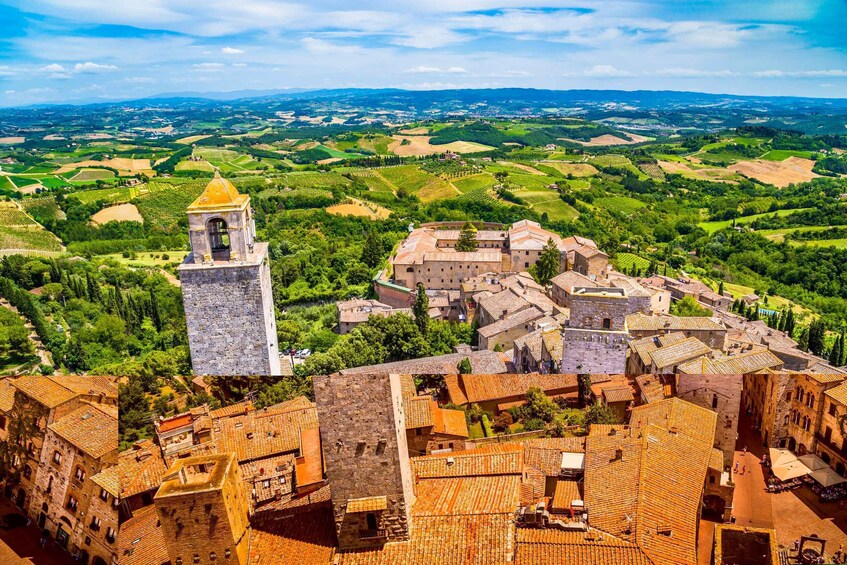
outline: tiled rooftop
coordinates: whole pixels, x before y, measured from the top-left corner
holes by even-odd
[[[155,507],[151,505],[135,511],[132,518],[121,524],[118,540],[118,557],[120,565],[161,565],[170,561],[163,531],[159,524],[158,518]]]
[[[512,397],[525,395],[527,390],[531,387],[538,387],[547,392],[565,389],[574,389],[578,386],[576,374],[469,374],[465,375],[446,375],[445,380],[449,395],[453,402],[460,405],[470,403],[504,399]]]
[[[148,439],[134,443],[133,447],[120,453],[118,466],[120,478],[121,496],[123,498],[158,488],[166,470],[166,464],[159,447]]]
[[[86,403],[86,405],[66,415],[49,425],[49,429],[75,447],[83,451],[92,457],[98,459],[103,456],[118,449],[118,421],[116,416],[100,409],[95,405]]]

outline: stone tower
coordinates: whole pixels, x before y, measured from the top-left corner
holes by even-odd
[[[172,565],[182,565],[231,563],[235,565],[246,565],[248,556],[249,524],[249,506],[244,494],[241,472],[233,453],[189,457],[176,460],[166,474],[154,498],[154,502]]]
[[[266,243],[254,243],[255,229],[248,195],[241,195],[232,184],[217,173],[204,191],[187,209],[191,252],[179,268],[193,369],[196,375],[279,375],[281,371]]]
[[[339,546],[342,550],[349,549],[371,548],[390,542],[409,539],[412,526],[410,512],[414,497],[413,484],[407,446],[403,401],[399,376],[382,374],[343,376],[337,375],[313,377],[317,407],[321,424],[320,430],[333,507]]]
[[[563,331],[563,356],[561,372],[582,374],[591,373],[625,373],[629,339],[626,317],[628,310],[628,300],[625,290],[616,287],[602,288],[575,287],[572,292],[570,317]]]

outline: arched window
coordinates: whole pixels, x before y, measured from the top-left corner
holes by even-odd
[[[230,248],[230,241],[228,233],[227,223],[222,218],[214,218],[208,221],[207,229],[209,237],[210,245],[213,254],[215,253],[228,252]]]
[[[810,394],[808,396],[808,404],[809,408],[814,408],[815,399],[814,395]]]
[[[713,394],[712,401],[712,407],[713,409],[717,409],[718,405],[718,396],[717,394]]]

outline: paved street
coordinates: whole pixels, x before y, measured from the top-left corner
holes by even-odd
[[[49,541],[46,549],[42,549],[38,543],[41,536],[41,530],[33,522],[31,525],[9,530],[0,529],[0,538],[20,556],[31,559],[35,565],[68,565],[78,563],[71,559],[69,554],[57,546],[54,540]],[[19,509],[6,499],[0,496],[0,516],[13,512],[21,513]]]

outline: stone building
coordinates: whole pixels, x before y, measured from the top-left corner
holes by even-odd
[[[409,540],[413,528],[411,509],[415,497],[409,461],[402,382],[399,375],[363,374],[350,377],[336,374],[329,376],[314,377],[315,396],[321,423],[320,428],[328,478],[331,485],[331,496],[339,548],[344,549],[371,548],[391,542]]]
[[[786,392],[785,398],[789,399],[790,394],[788,437],[787,447],[801,456],[807,453],[815,453],[819,436],[822,429],[822,425],[826,403],[824,393],[840,384],[845,378],[841,375],[807,374],[792,375],[793,390]]]
[[[267,244],[255,242],[255,230],[249,196],[238,193],[233,184],[216,174],[201,195],[188,207],[189,233],[191,251],[179,268],[193,370],[197,375],[280,375],[281,371],[271,284]]]
[[[628,301],[624,290],[617,288],[592,288],[574,287],[571,302],[570,318],[563,330],[563,357],[560,371],[564,373],[624,373],[626,368],[628,345],[630,339],[627,326]]]
[[[45,434],[42,459],[46,461],[37,468],[28,514],[36,517],[39,527],[55,533],[56,542],[73,554],[77,553],[95,565],[110,563],[116,554],[117,522],[117,499],[99,484],[92,481],[94,476],[106,477],[117,463],[118,446],[117,407],[88,404],[50,424]]]
[[[847,415],[847,384],[843,382],[837,386],[828,389],[824,394],[826,404],[823,408],[823,417],[818,435],[817,454],[841,476],[847,475],[847,435],[842,431],[844,420]]]
[[[230,563],[246,565],[249,539],[249,506],[243,491],[240,469],[233,453],[199,456],[177,459],[164,476],[154,500],[171,564],[176,565]]]
[[[743,379],[742,375],[681,375],[676,377],[676,389],[678,397],[691,403],[716,412],[718,416],[716,421],[715,444],[723,453],[724,462],[728,464],[732,462],[735,450],[741,406]]]
[[[659,315],[649,316],[642,313],[635,313],[627,316],[627,325],[633,338],[636,339],[676,332],[681,332],[687,337],[695,337],[703,343],[715,350],[721,351],[725,350],[725,343],[727,328],[712,318],[704,317],[680,317],[668,315]]]
[[[792,399],[793,378],[791,374],[766,372],[762,374],[745,375],[742,398],[743,405],[750,415],[754,424],[758,429],[765,445],[783,448],[788,446],[789,436],[790,406]]]

